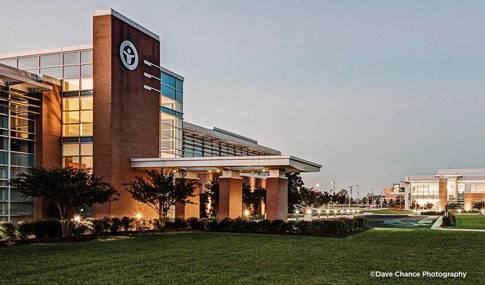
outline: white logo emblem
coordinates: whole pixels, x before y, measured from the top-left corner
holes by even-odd
[[[128,70],[135,70],[138,64],[138,55],[137,51],[135,47],[130,41],[126,40],[125,39],[120,46],[120,54],[121,60],[123,64]]]

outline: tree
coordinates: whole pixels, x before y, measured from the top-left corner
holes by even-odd
[[[111,201],[117,200],[118,192],[108,183],[84,170],[75,169],[70,167],[64,168],[53,168],[47,169],[43,167],[34,167],[29,169],[25,172],[10,180],[10,185],[18,189],[23,197],[36,197],[41,198],[55,205],[58,209],[61,222],[63,237],[70,236],[74,226],[73,219],[81,207],[91,207],[94,203],[101,204]]]
[[[295,172],[292,172],[292,173],[285,174],[288,179],[288,213],[292,213],[294,204],[301,204],[300,189],[303,187],[304,183],[299,173]]]
[[[367,197],[363,197],[361,201],[363,203],[361,204],[367,205],[368,201],[368,198]]]
[[[473,207],[479,210],[481,210],[485,208],[485,202],[483,201],[478,201],[480,202],[475,202],[473,205]]]
[[[393,207],[395,206],[395,201],[392,199],[390,199],[389,204],[392,208]]]
[[[219,184],[217,180],[213,179],[213,180],[205,185],[206,191],[205,193],[208,195],[209,201],[209,215],[210,217],[214,217],[217,219],[219,216]]]
[[[188,179],[184,177],[180,178],[175,178],[173,172],[169,171],[164,172],[163,169],[161,171],[155,170],[145,171],[147,174],[147,178],[141,177],[135,177],[135,180],[124,184],[126,186],[126,190],[131,193],[134,200],[144,203],[151,208],[157,213],[159,226],[161,230],[165,228],[166,217],[171,206],[173,206],[178,203],[183,205],[192,203],[189,199],[196,196],[194,193],[199,184],[196,180]]]
[[[248,210],[251,210],[251,207],[255,212],[258,209],[260,204],[264,201],[265,201],[266,195],[266,189],[261,187],[255,188],[252,192],[250,185],[249,185],[245,183],[244,182],[242,192],[243,190],[243,196],[242,198],[244,207]]]
[[[397,194],[396,199],[395,203],[397,207],[397,205],[401,206],[404,201],[403,197],[402,195],[398,195]]]
[[[302,187],[300,190],[300,196],[305,205],[309,207],[314,206],[317,202],[317,196],[318,191],[316,191],[312,188]]]

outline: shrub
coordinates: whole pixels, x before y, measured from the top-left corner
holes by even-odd
[[[182,218],[174,218],[176,219],[172,222],[170,222],[170,224],[168,228],[173,229],[186,229],[187,227],[187,222]],[[168,224],[167,222],[166,226],[167,228],[167,224]]]
[[[119,231],[120,231],[121,228],[123,224],[122,225],[122,220],[118,218],[113,218],[111,219],[110,232],[115,233]]]
[[[91,230],[92,232],[92,221],[90,220],[82,220],[78,222],[75,222],[74,224],[74,228],[72,231],[72,235],[75,236],[79,236],[84,234]]]
[[[16,237],[16,228],[14,224],[10,222],[0,222],[0,238],[5,239],[15,239]]]
[[[456,226],[456,218],[454,214],[450,213],[448,213],[448,217],[444,216],[443,217],[442,224],[445,226]]]
[[[92,222],[92,230],[94,234],[98,234],[102,233],[110,228],[110,219],[108,218],[103,218],[101,219],[90,219],[88,220]]]
[[[62,229],[61,224],[59,220],[36,220],[36,221],[32,223],[33,231],[34,235],[38,238],[54,237],[58,237],[62,236]]]
[[[26,239],[31,235],[33,235],[33,224],[30,222],[29,222],[22,221],[18,223],[16,227],[19,239]]]
[[[225,218],[219,222],[217,228],[218,231],[228,232],[232,231],[235,225],[235,222],[230,218]]]
[[[153,223],[151,219],[149,218],[145,218],[147,219],[137,219],[139,220],[138,223],[139,227],[138,230],[149,230],[153,229]]]
[[[134,219],[135,218],[129,217],[123,217],[121,220],[123,226],[123,230],[125,231],[129,231],[132,230]]]
[[[295,226],[297,230],[297,233],[305,235],[311,235],[314,233],[313,228],[313,222],[305,221],[300,221],[295,223]]]
[[[16,227],[18,234],[20,239],[26,239],[31,235],[33,235],[33,224],[29,222],[19,222]]]
[[[198,218],[194,217],[193,217],[186,219],[187,225],[187,229],[192,230],[199,230],[203,229],[203,226]]]

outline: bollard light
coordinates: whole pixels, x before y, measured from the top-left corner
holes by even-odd
[[[299,210],[296,210],[296,220],[298,220],[299,216]]]
[[[312,212],[309,208],[307,211],[308,216],[309,214],[310,216]]]
[[[458,213],[460,214],[461,213],[461,209],[458,209]]]
[[[79,222],[81,218],[79,217],[81,216],[75,216],[74,219],[74,221]]]
[[[483,209],[481,210],[482,216],[485,212],[485,209]]]

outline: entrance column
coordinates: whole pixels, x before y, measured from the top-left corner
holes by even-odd
[[[266,180],[266,191],[267,189],[266,198],[266,216],[268,220],[280,220],[287,221],[288,201],[288,182],[284,171],[277,169],[269,171],[269,175]]]
[[[197,196],[187,199],[194,204],[185,204],[185,205],[178,203],[175,206],[175,217],[185,219],[193,217],[200,218],[200,184],[195,189],[194,194]],[[200,180],[195,172],[188,172],[184,173],[179,170],[179,174],[176,179],[184,178],[188,180],[195,180],[198,182]]]
[[[224,170],[222,175],[219,179],[219,221],[227,217],[232,219],[240,217],[243,217],[242,208],[242,179],[238,171]]]

